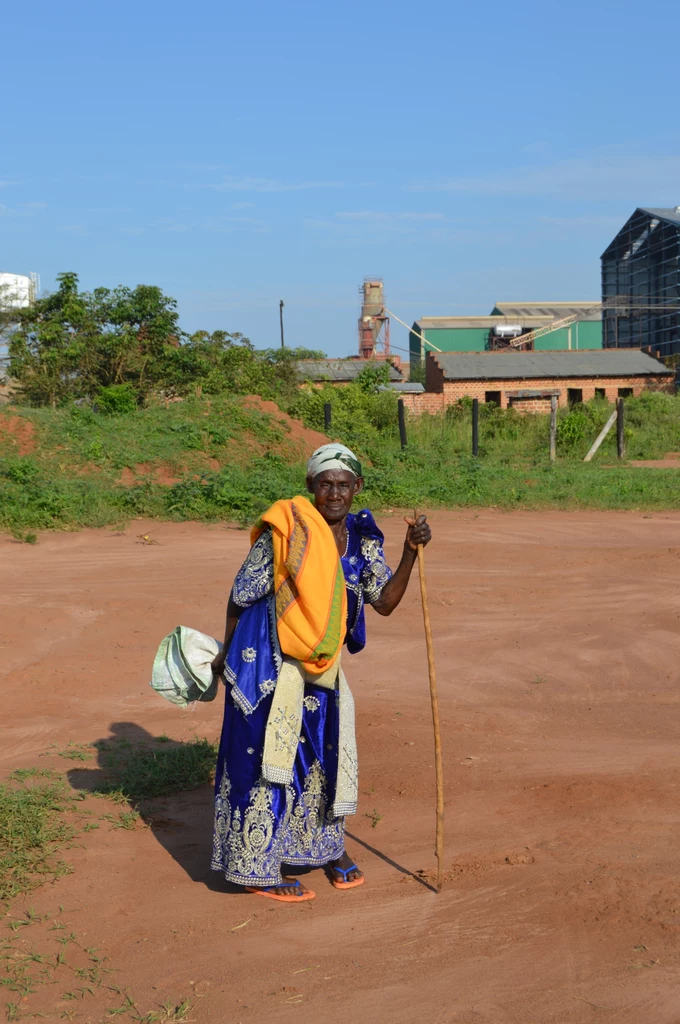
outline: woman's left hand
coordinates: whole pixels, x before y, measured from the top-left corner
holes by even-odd
[[[417,519],[405,517],[405,521],[408,526],[406,537],[405,544],[411,551],[416,551],[419,545],[426,546],[432,538],[431,530],[425,515],[421,515]]]

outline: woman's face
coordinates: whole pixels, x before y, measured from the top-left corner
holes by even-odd
[[[324,471],[312,479],[307,479],[307,489],[314,497],[314,502],[317,509],[329,525],[340,522],[345,518],[351,509],[354,496],[363,489],[363,479],[346,470],[333,469]]]

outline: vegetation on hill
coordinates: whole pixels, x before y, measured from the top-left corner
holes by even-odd
[[[111,414],[72,404],[60,409],[22,409],[0,414],[0,525],[27,539],[34,530],[117,524],[134,517],[251,522],[274,499],[299,492],[304,486],[304,463],[317,438],[291,434],[290,421],[271,415],[237,397],[221,393]],[[359,501],[376,509],[472,506],[607,508],[679,508],[678,470],[642,470],[617,464],[614,437],[608,438],[592,464],[581,460],[611,411],[608,403],[596,402],[559,412],[557,465],[548,460],[548,416],[523,416],[489,406],[480,408],[480,458],[470,457],[470,410],[467,402],[451,408],[446,416],[409,419],[409,446],[400,450],[394,393],[371,391],[362,381],[339,389],[299,388],[289,407],[309,428],[323,429],[323,400],[332,401],[332,436],[354,447],[366,463],[366,490]],[[627,401],[626,441],[629,458],[657,458],[680,449],[680,398],[651,393]],[[20,428],[28,422],[33,428],[29,435]],[[13,431],[2,430],[12,418]]]
[[[617,463],[613,433],[590,465],[581,461],[612,409],[602,400],[559,411],[556,466],[548,460],[548,416],[525,416],[490,405],[480,406],[480,457],[470,456],[470,402],[463,400],[442,415],[408,419],[409,446],[402,452],[397,425],[397,395],[385,387],[388,367],[376,362],[347,387],[301,385],[295,361],[324,354],[298,349],[256,350],[244,336],[221,331],[181,333],[175,301],[151,285],[80,292],[76,274],[61,274],[57,291],[16,314],[20,320],[10,337],[10,374],[19,405],[0,414],[0,526],[29,541],[39,529],[113,525],[134,517],[252,522],[272,500],[304,488],[304,461],[321,436],[303,430],[324,431],[324,404],[332,406],[331,437],[351,445],[366,462],[366,490],[360,501],[377,509],[446,506],[660,508],[680,505],[677,471],[637,469]],[[626,439],[628,459],[652,459],[680,449],[680,399],[659,392],[626,401]]]

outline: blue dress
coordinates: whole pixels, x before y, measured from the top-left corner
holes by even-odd
[[[264,737],[281,658],[273,610],[273,549],[270,529],[264,531],[255,543],[234,581],[232,599],[243,611],[233,635],[226,664],[227,690],[215,785],[215,814],[211,868],[222,872],[228,881],[242,885],[271,886],[282,882],[281,865],[320,866],[340,857],[344,850],[344,818],[332,816],[338,761],[339,726],[337,692],[306,683],[302,723],[292,782],[286,785],[267,782],[261,772]],[[348,598],[346,645],[350,654],[362,650],[366,642],[364,606],[376,601],[392,574],[384,559],[382,534],[368,510],[347,516],[348,544],[342,563]]]

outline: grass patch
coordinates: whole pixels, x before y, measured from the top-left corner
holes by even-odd
[[[114,983],[112,978],[117,972],[106,955],[93,945],[86,946],[61,918],[63,907],[56,913],[37,914],[29,909],[22,916],[6,921],[10,934],[0,937],[0,987],[5,996],[5,1020],[10,1021],[26,1021],[30,1019],[107,1021],[118,1019],[139,1024],[189,1021],[193,1004],[187,1000],[168,1000],[145,1012],[140,1006],[128,988]]]
[[[83,406],[58,409],[22,409],[19,414],[34,423],[35,453],[17,457],[11,436],[0,440],[0,525],[25,543],[34,543],[37,530],[111,526],[136,518],[252,523],[271,502],[304,490],[306,451],[292,445],[284,429],[265,414],[232,398],[216,396],[139,409],[112,417]],[[636,468],[616,462],[615,432],[611,432],[591,464],[581,460],[612,410],[602,399],[558,413],[558,463],[551,466],[548,456],[548,416],[524,416],[489,405],[480,406],[480,457],[470,457],[470,408],[465,400],[441,415],[409,418],[407,450],[400,450],[395,394],[369,394],[351,386],[299,394],[289,408],[308,425],[323,430],[323,400],[333,403],[333,436],[353,447],[367,461],[366,488],[358,503],[375,509],[445,507],[663,509],[680,507],[679,471]],[[680,397],[651,392],[626,401],[626,448],[629,459],[653,459],[680,448]],[[120,483],[121,471],[143,464],[146,471],[128,488]],[[162,486],[153,475],[160,466],[179,480],[173,486]]]
[[[41,776],[40,772],[35,773],[31,784],[27,770],[18,778],[19,772],[8,784],[0,785],[0,901],[6,902],[39,886],[46,881],[55,879],[71,871],[59,852],[75,838],[75,827],[63,819],[73,799],[60,778]]]
[[[4,1014],[7,1021],[20,1021],[34,1018],[80,1020],[83,1013],[91,1019],[118,1019],[146,1024],[189,1021],[193,1003],[183,998],[164,1001],[152,1009],[142,1009],[128,989],[111,983],[114,967],[94,946],[85,946],[61,919],[62,907],[57,914],[38,914],[32,909],[5,918],[7,933],[0,936],[0,989],[4,994]],[[72,871],[60,854],[79,836],[98,829],[100,825],[69,814],[84,796],[67,788],[63,775],[42,764],[14,771],[0,790],[0,902],[7,904],[45,883]],[[64,750],[52,749],[47,755],[80,762],[97,753],[103,773],[109,778],[102,788],[114,803],[125,806],[102,817],[114,829],[136,829],[143,819],[130,803],[195,787],[211,780],[218,748],[204,739],[180,744],[163,735],[150,743],[122,740],[94,745],[70,743]],[[73,767],[68,774],[86,770]]]
[[[99,743],[100,763],[108,780],[96,791],[101,794],[115,797],[119,802],[126,801],[135,804],[145,800],[196,788],[212,781],[217,755],[217,745],[203,738],[176,744],[164,737],[156,742],[163,745],[150,746],[145,743],[135,743],[123,739],[115,743]],[[133,821],[128,814],[120,814],[114,827],[134,828],[137,823],[137,818]]]

